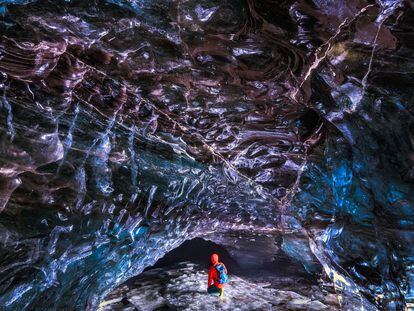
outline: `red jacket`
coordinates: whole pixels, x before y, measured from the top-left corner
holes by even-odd
[[[216,263],[210,267],[208,277],[208,287],[213,283],[215,287],[220,288],[224,288],[225,284],[219,284],[218,281],[219,276],[216,267],[216,265],[220,264],[224,266],[227,275],[227,269],[223,263],[218,262]]]

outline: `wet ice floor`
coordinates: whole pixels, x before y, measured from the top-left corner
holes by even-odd
[[[187,262],[172,266],[150,270],[145,272],[133,282],[126,283],[107,296],[100,306],[100,311],[113,310],[137,310],[142,311],[165,310],[282,310],[338,310],[337,299],[334,294],[322,295],[323,299],[312,299],[293,291],[279,290],[262,283],[253,283],[232,274],[225,290],[225,297],[222,299],[206,294],[207,272],[195,264]]]

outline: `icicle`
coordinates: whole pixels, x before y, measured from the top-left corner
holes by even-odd
[[[13,121],[12,108],[6,96],[6,88],[4,91],[2,100],[3,106],[5,109],[7,113],[7,124],[9,131],[10,137],[10,141],[13,142],[15,134],[15,133],[13,125]]]
[[[130,133],[129,140],[130,162],[131,172],[131,183],[134,190],[132,191],[135,191],[137,184],[137,165],[135,157],[134,141],[135,135],[135,131],[136,129],[134,124],[133,126]]]
[[[98,137],[94,140],[92,144],[87,151],[86,155],[82,164],[84,166],[92,150],[100,140],[100,144],[96,148],[95,156],[93,162],[94,169],[93,174],[96,181],[96,185],[99,190],[106,196],[113,192],[112,183],[112,173],[108,165],[109,154],[112,148],[109,137],[116,120],[117,114],[119,110],[115,112],[108,125],[105,131]]]
[[[158,186],[154,185],[152,185],[150,189],[147,204],[145,210],[145,216],[147,217],[151,216],[149,214],[149,212],[152,204],[156,190],[157,192]]]
[[[86,174],[84,166],[81,166],[77,171],[75,177],[75,179],[77,183],[78,189],[78,194],[77,196],[76,207],[78,211],[81,207],[83,203],[86,192],[87,191],[86,186]]]
[[[64,148],[64,154],[62,160],[59,165],[57,170],[57,174],[59,174],[61,167],[65,161],[66,159],[67,154],[72,145],[73,141],[73,132],[75,128],[78,116],[80,109],[78,104],[75,109],[75,114],[72,120],[72,122],[68,131],[67,135],[63,144]]]
[[[111,131],[115,123],[118,110],[113,116],[110,121],[105,131],[99,137],[95,138],[91,145],[88,149],[85,156],[82,166],[84,166],[86,162],[89,157],[90,153],[92,150],[100,140],[103,141],[107,138]]]
[[[113,192],[112,183],[112,173],[108,165],[109,154],[112,148],[108,135],[105,135],[96,150],[96,156],[94,162],[96,167],[93,171],[96,179],[96,184],[98,188],[104,195],[108,195]]]

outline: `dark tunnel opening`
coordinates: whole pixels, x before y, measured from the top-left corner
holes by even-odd
[[[219,255],[220,261],[224,262],[230,273],[239,273],[241,269],[238,263],[224,247],[211,241],[200,238],[193,238],[195,239],[187,240],[178,247],[170,251],[161,258],[151,267],[147,268],[143,271],[147,271],[151,269],[161,268],[180,262],[189,261],[198,264],[203,268],[208,269],[210,264],[210,258],[211,254],[216,253]]]
[[[225,247],[212,241],[197,237],[184,242],[176,248],[167,253],[161,258],[151,267],[147,267],[144,271],[148,271],[153,269],[164,268],[178,263],[187,262],[191,262],[200,266],[200,268],[207,270],[210,266],[210,258],[211,254],[216,253],[219,255],[220,259],[226,266],[230,274],[257,281],[266,281],[278,279],[278,281],[286,279],[295,279],[301,282],[316,283],[316,275],[312,275],[308,273],[300,262],[293,259],[286,255],[283,251],[278,251],[271,259],[270,257],[265,260],[259,255],[258,246],[250,245],[250,248],[240,244],[236,248],[239,250],[232,254]]]

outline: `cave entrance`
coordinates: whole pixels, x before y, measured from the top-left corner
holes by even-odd
[[[275,249],[269,252],[264,252],[263,249],[270,248],[268,243],[274,239],[262,237],[262,241],[258,236],[253,240],[249,240],[245,235],[242,240],[232,241],[233,243],[224,245],[216,243],[210,240],[199,237],[183,242],[181,245],[167,253],[152,266],[146,268],[145,271],[161,268],[165,268],[181,262],[190,262],[198,265],[202,268],[207,270],[210,265],[210,258],[211,254],[216,253],[220,256],[220,261],[224,262],[230,274],[259,282],[264,282],[277,279],[280,284],[284,279],[316,282],[316,280],[306,272],[302,264],[288,257],[283,251]]]
[[[216,253],[220,256],[220,261],[223,261],[231,273],[238,273],[240,269],[239,265],[235,258],[222,246],[211,241],[198,237],[186,241],[176,248],[167,253],[152,266],[145,269],[144,271],[147,271],[151,269],[162,268],[177,263],[187,261],[198,264],[202,267],[208,268],[210,263],[210,258],[211,254]]]

